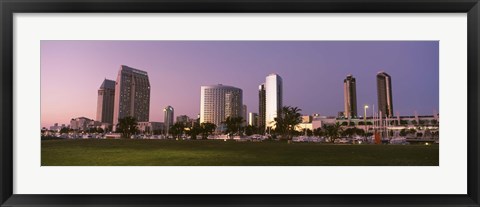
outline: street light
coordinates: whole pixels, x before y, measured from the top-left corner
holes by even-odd
[[[368,108],[368,105],[364,105],[364,120],[365,134],[366,136],[367,130],[366,115],[366,112]]]

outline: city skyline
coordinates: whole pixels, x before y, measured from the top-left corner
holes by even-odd
[[[48,127],[55,123],[64,124],[72,118],[83,116],[94,119],[96,114],[98,84],[105,79],[112,79],[120,65],[128,65],[148,72],[152,88],[150,106],[150,121],[164,120],[162,109],[170,104],[178,113],[194,117],[200,112],[200,86],[220,83],[237,87],[243,90],[243,102],[251,112],[258,113],[258,86],[265,81],[265,77],[272,72],[280,75],[283,79],[283,105],[292,105],[301,108],[303,114],[335,115],[344,108],[342,81],[347,74],[352,74],[357,80],[357,102],[359,106],[377,104],[376,72],[385,71],[393,77],[394,110],[402,115],[411,115],[416,111],[420,114],[431,114],[438,109],[438,41],[343,41],[339,42],[323,41],[42,41],[41,47],[42,99],[42,127]],[[75,82],[67,78],[60,77],[75,77]],[[75,70],[78,66],[83,70]],[[80,82],[83,87],[77,87]]]

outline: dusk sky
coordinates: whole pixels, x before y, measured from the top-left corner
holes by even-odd
[[[337,115],[344,108],[343,89],[343,81],[349,73],[356,77],[358,115],[364,116],[362,106],[366,104],[377,107],[376,80],[377,72],[384,71],[392,76],[393,100],[393,110],[401,115],[413,115],[415,110],[420,115],[430,115],[439,110],[439,41],[41,41],[41,127],[48,127],[56,123],[68,125],[71,118],[83,116],[95,120],[97,104],[97,91],[105,78],[115,80],[121,64],[148,72],[151,87],[150,114],[150,121],[163,122],[163,109],[169,104],[175,109],[175,116],[184,114],[195,118],[200,111],[200,85],[220,84],[234,86],[243,89],[243,100],[250,112],[258,112],[258,85],[265,82],[265,77],[271,73],[278,73],[283,78],[284,98],[284,105],[296,106],[302,109],[303,114]],[[367,112],[372,115],[371,106]]]

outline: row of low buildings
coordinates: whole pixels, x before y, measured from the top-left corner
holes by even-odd
[[[438,129],[439,123],[439,118],[438,114],[433,115],[429,116],[398,116],[390,118],[368,117],[365,118],[361,117],[348,119],[331,116],[321,116],[317,114],[312,115],[302,116],[302,122],[296,126],[297,131],[302,131],[306,129],[311,130],[324,127],[326,125],[333,125],[338,124],[343,127],[355,127],[369,130],[370,131],[374,129],[374,127],[378,128],[382,125],[390,129],[395,130],[400,130],[406,128],[410,128],[427,127],[433,129]]]
[[[90,129],[96,129],[100,128],[104,131],[112,131],[112,125],[108,123],[104,123],[89,118],[83,117],[78,117],[70,120],[70,124],[66,125],[64,124],[60,125],[56,123],[47,130],[58,132],[62,129],[66,128],[77,131],[86,131]],[[161,134],[168,133],[168,127],[166,127],[165,122],[137,122],[138,129],[140,132],[153,133],[159,133]],[[176,121],[184,123],[185,126],[191,126],[197,120],[191,118],[186,115],[176,116]],[[171,121],[173,124],[173,117]]]

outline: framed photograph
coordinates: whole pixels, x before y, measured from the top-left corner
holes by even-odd
[[[0,126],[1,152],[1,206],[121,206],[151,205],[156,206],[299,206],[355,206],[384,205],[416,206],[420,205],[479,206],[479,136],[478,132],[479,0],[387,1],[251,1],[100,1],[39,1],[1,1],[1,108],[2,122]]]

